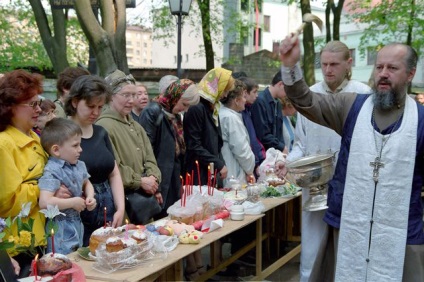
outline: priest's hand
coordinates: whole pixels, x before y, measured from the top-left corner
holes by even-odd
[[[280,55],[280,59],[283,66],[291,68],[292,67],[300,60],[300,44],[298,36],[292,34],[288,36],[280,43],[279,51]]]

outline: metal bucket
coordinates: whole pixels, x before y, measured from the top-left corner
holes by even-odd
[[[287,170],[288,172],[286,178],[291,182],[301,187],[307,188],[308,187],[315,187],[326,184],[332,178],[334,170],[333,171],[334,155],[332,154],[322,154],[320,155],[315,155],[304,157],[295,161],[286,164]]]

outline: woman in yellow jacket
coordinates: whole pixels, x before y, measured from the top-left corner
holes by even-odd
[[[43,215],[39,211],[38,201],[39,195],[38,178],[42,175],[47,156],[42,147],[38,136],[32,130],[41,111],[39,94],[42,93],[42,76],[35,74],[31,74],[22,70],[16,70],[4,75],[0,80],[0,158],[1,162],[0,171],[0,218],[15,218],[21,211],[23,204],[31,203],[28,217],[22,218],[24,222],[31,217],[34,221],[32,231],[35,235],[35,246],[45,246],[44,227],[45,220]],[[29,274],[28,268],[33,257],[27,253],[19,253],[16,249],[12,248],[7,251],[21,266],[21,278]],[[12,234],[5,236],[2,240],[12,240],[19,241],[20,237],[17,231],[17,220],[12,225]]]

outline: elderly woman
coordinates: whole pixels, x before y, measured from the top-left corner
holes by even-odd
[[[193,179],[195,185],[200,184],[206,185],[207,181],[208,167],[209,163],[214,163],[214,167],[220,173],[220,180],[227,178],[227,168],[223,159],[220,153],[223,143],[220,125],[218,115],[220,105],[219,101],[221,97],[225,96],[234,87],[234,78],[231,77],[231,71],[221,68],[216,68],[211,70],[203,77],[198,86],[199,89],[200,101],[197,105],[190,107],[184,117],[184,121],[183,125],[184,131],[184,139],[186,143],[186,168],[189,172],[194,171],[194,175]],[[200,177],[198,175],[196,164],[198,160],[200,171]]]
[[[134,199],[138,194],[142,194],[143,198],[139,199],[148,201],[149,206],[138,207],[142,210],[135,210],[136,206],[128,206],[132,202],[127,202],[127,212],[132,222],[136,224],[145,224],[150,217],[154,216],[154,212],[159,213],[161,209],[159,205],[163,203],[161,193],[157,191],[161,180],[161,173],[159,169],[148,137],[141,125],[134,121],[130,114],[136,97],[136,88],[134,78],[130,75],[126,75],[121,71],[117,70],[107,76],[105,80],[112,88],[112,96],[109,104],[109,108],[103,111],[96,123],[106,129],[110,137],[115,156],[121,175],[127,199]],[[144,217],[141,213],[145,213],[147,220]],[[153,203],[151,200],[154,195]],[[153,206],[157,206],[156,210]]]
[[[92,232],[98,228],[104,225],[104,213],[106,210],[106,221],[111,223],[111,227],[116,227],[121,225],[123,221],[125,210],[124,191],[121,176],[115,158],[112,146],[107,132],[103,127],[94,124],[100,115],[103,107],[109,101],[112,94],[110,88],[102,78],[96,76],[86,75],[76,79],[71,88],[68,96],[65,102],[65,112],[71,119],[81,127],[82,131],[81,145],[82,151],[79,159],[85,162],[90,178],[95,190],[95,197],[98,204],[95,210],[89,212],[84,210],[81,214],[81,218],[84,225],[83,245],[87,246]]]
[[[247,130],[243,123],[241,112],[245,109],[246,100],[245,95],[245,87],[242,81],[235,80],[234,89],[230,91],[227,96],[221,99],[223,105],[219,111],[219,118],[221,126],[223,145],[221,152],[228,169],[228,176],[233,177],[238,180],[241,184],[245,184],[256,181],[253,173],[255,165],[255,157],[251,149]],[[224,186],[229,187],[228,178],[224,180]]]
[[[180,193],[181,185],[179,176],[183,174],[182,167],[183,159],[185,152],[185,145],[182,126],[182,121],[180,113],[185,112],[190,106],[199,103],[199,96],[197,92],[197,88],[193,81],[186,79],[182,79],[174,82],[166,89],[164,94],[159,98],[158,103],[154,102],[150,103],[143,111],[141,117],[141,124],[145,130],[151,142],[157,162],[162,174],[162,181],[158,190],[161,193],[163,201],[163,210],[156,218],[166,216],[166,209],[180,198]]]
[[[42,175],[45,164],[47,160],[47,156],[40,143],[40,139],[32,129],[35,125],[41,111],[39,95],[42,91],[42,76],[35,74],[31,74],[22,70],[16,70],[4,75],[0,80],[0,185],[1,189],[0,198],[0,218],[15,217],[20,213],[23,204],[30,203],[30,208],[28,217],[21,218],[24,222],[29,219],[34,220],[32,231],[35,236],[35,246],[45,246],[44,234],[44,226],[45,220],[43,214],[39,212],[38,200],[39,190],[37,179]],[[9,253],[18,261],[21,267],[21,277],[28,276],[30,263],[33,258],[25,253],[20,253],[15,249],[8,249]],[[12,236],[17,236],[17,220],[12,225]],[[8,235],[1,240],[9,240]]]

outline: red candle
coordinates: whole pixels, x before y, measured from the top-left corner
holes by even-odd
[[[38,281],[37,263],[38,258],[39,254],[38,253],[35,257],[34,261],[32,263],[33,273],[35,277],[35,280],[33,281]]]
[[[51,231],[51,235],[52,247],[52,256],[53,256],[55,252],[54,241],[54,230],[52,227]]]
[[[183,203],[182,205],[183,196],[184,186],[184,181],[182,176],[180,175],[181,182],[180,197],[180,203],[182,207]]]
[[[104,207],[104,228],[106,228],[107,222],[106,216],[107,212],[107,207]]]
[[[189,194],[192,194],[193,189],[194,175],[194,170],[192,170],[192,172],[191,176],[192,176],[190,180],[191,180],[190,184],[191,182],[191,187],[190,190],[191,188],[191,193]]]
[[[189,175],[190,174],[186,173],[185,182],[186,186],[190,186],[189,185]],[[185,191],[187,191],[187,187],[186,187]]]
[[[210,192],[211,180],[210,167],[208,164],[207,179],[208,195],[210,195],[211,191]]]
[[[197,167],[198,181],[198,182],[200,193],[202,192],[201,189],[201,182],[200,171],[199,162],[196,160],[195,162]]]

